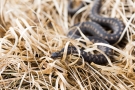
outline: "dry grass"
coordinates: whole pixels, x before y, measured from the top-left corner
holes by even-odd
[[[122,20],[126,26],[123,33],[124,39],[118,44],[113,46],[111,45],[107,46],[115,49],[115,56],[110,60],[115,60],[115,62],[111,62],[107,65],[103,66],[94,64],[94,63],[89,64],[83,61],[85,60],[72,56],[65,57],[64,55],[62,59],[57,59],[53,60],[50,56],[51,53],[59,50],[70,43],[75,44],[74,40],[70,40],[66,37],[66,33],[69,31],[69,27],[75,23],[89,20],[89,11],[91,8],[93,2],[90,0],[84,0],[90,4],[82,8],[72,17],[68,15],[67,10],[67,0],[0,0],[0,62],[0,88],[9,90],[12,89],[24,90],[28,89],[35,90],[68,90],[89,90],[93,89],[100,90],[98,89],[111,90],[135,90],[135,66],[134,62],[135,58],[135,41],[134,43],[135,37],[135,2],[132,0],[102,0],[103,4],[101,10],[101,15],[108,17],[114,17],[118,18]],[[91,49],[97,49],[93,47],[101,43],[96,43],[98,44],[93,44]]]

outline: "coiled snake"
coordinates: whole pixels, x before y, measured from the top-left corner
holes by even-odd
[[[94,43],[99,42],[109,44],[113,44],[117,42],[121,35],[123,31],[124,27],[124,26],[123,22],[115,18],[109,18],[103,17],[99,15],[99,11],[101,4],[101,0],[95,0],[95,1],[90,13],[90,20],[91,18],[92,22],[87,21],[87,22],[80,23],[73,26],[78,26],[80,28],[81,32],[85,34],[89,34],[93,36],[87,36],[88,39]],[[82,47],[80,50],[81,55],[84,59],[86,61],[90,63],[93,62],[97,64],[106,64],[108,62],[106,58],[103,54],[100,53],[96,54],[92,54],[89,52],[85,52]],[[73,40],[74,39],[81,37],[80,32],[78,30],[74,29],[70,31],[69,32],[67,35],[68,37],[72,36]],[[109,56],[113,54],[112,51],[113,50],[109,48],[104,46],[99,46],[97,47],[107,55]],[[67,55],[71,54],[78,53],[77,49],[73,46],[69,46],[67,51]],[[63,49],[60,51],[52,53],[51,57],[54,58],[61,57],[63,55],[64,49]],[[82,7],[83,6],[81,3],[80,7],[75,10],[72,10],[71,7],[73,5],[69,5],[72,3],[70,2],[68,7],[69,13],[73,14],[74,13]],[[112,33],[108,33],[103,27],[107,27],[113,31]]]

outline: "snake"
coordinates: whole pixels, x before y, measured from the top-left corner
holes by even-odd
[[[104,17],[99,14],[100,9],[101,5],[101,0],[94,0],[94,3],[90,11],[89,18],[90,16],[91,21],[87,21],[76,24],[73,26],[71,27],[79,27],[81,31],[89,40],[90,41],[94,43],[100,43],[111,44],[115,44],[119,39],[124,29],[124,23],[120,20],[116,18],[114,18]],[[90,52],[86,52],[84,48],[80,48],[80,54],[83,59],[87,62],[89,63],[93,62],[97,64],[103,65],[108,63],[108,61],[105,56],[101,53],[98,53],[94,54]],[[73,39],[76,39],[81,37],[81,34],[79,30],[76,29],[78,28],[73,28],[75,29],[71,29],[68,33],[67,36]],[[109,57],[113,55],[113,50],[111,48],[104,46],[98,45],[97,48],[101,50],[103,52]],[[72,14],[76,13],[79,9],[83,7],[83,4],[79,4],[81,5],[77,8],[72,10],[72,3],[70,0],[68,7],[68,12]],[[75,46],[68,46],[67,51],[67,55],[74,54],[78,53],[78,51]],[[51,57],[54,58],[62,57],[64,50],[64,48],[59,51],[55,52],[51,54]],[[111,28],[112,32],[108,33],[106,29],[105,31],[104,27],[110,30]],[[82,43],[84,43],[83,41]]]

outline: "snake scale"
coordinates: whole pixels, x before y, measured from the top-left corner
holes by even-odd
[[[89,15],[91,20],[93,20],[90,22],[88,21],[76,24],[72,27],[78,26],[83,34],[85,35],[88,34],[90,35],[86,37],[92,42],[95,43],[99,42],[97,43],[113,44],[117,42],[121,35],[124,29],[124,25],[123,22],[115,18],[109,18],[103,17],[99,15],[99,11],[101,6],[101,0],[94,0],[94,2],[93,7],[92,7]],[[85,61],[89,63],[93,62],[97,64],[106,64],[108,62],[106,58],[103,54],[99,53],[95,54],[91,54],[90,52],[85,52],[83,48],[81,48],[80,51],[81,56],[83,57]],[[72,31],[71,29],[67,35],[67,36],[72,38],[73,39],[80,38],[81,36],[80,32],[78,30],[74,29]],[[98,46],[98,50],[99,49],[104,52],[107,56],[109,56],[113,55],[112,51],[113,50],[108,47],[102,46]],[[73,46],[68,46],[67,55],[71,54],[75,54],[78,53],[77,49]],[[72,8],[71,2],[69,2],[68,10],[69,14],[73,14],[82,7],[83,7],[83,4],[80,5],[79,8],[78,8],[74,10]],[[54,58],[61,57],[63,55],[64,49],[64,47],[62,50],[52,53],[51,57]],[[112,30],[112,33],[108,33],[103,27],[106,27]]]

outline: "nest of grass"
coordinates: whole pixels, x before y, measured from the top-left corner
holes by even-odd
[[[70,90],[97,90],[101,89],[108,90],[108,89],[115,90],[135,90],[135,66],[134,62],[135,58],[135,41],[134,43],[135,37],[135,8],[133,0],[102,0],[101,15],[105,17],[115,17],[123,21],[126,26],[120,39],[122,41],[115,45],[109,45],[108,47],[113,48],[114,52],[113,58],[109,58],[106,56],[110,62],[106,65],[99,65],[92,63],[91,64],[84,62],[84,60],[76,56],[65,56],[65,54],[62,58],[54,59],[50,58],[52,52],[60,50],[64,47],[66,47],[71,43],[75,45],[77,44],[75,40],[69,40],[66,35],[68,32],[71,26],[78,22],[89,21],[89,14],[91,7],[93,4],[93,0],[82,0],[89,4],[79,10],[76,14],[72,16],[68,15],[67,9],[68,1],[66,0],[25,0],[21,1],[15,0],[0,0],[0,62],[0,88],[7,90],[11,89],[15,89],[22,90],[27,89],[50,90]],[[102,44],[101,43],[91,44],[91,49],[96,49],[94,46]],[[77,2],[78,0],[74,1]]]

